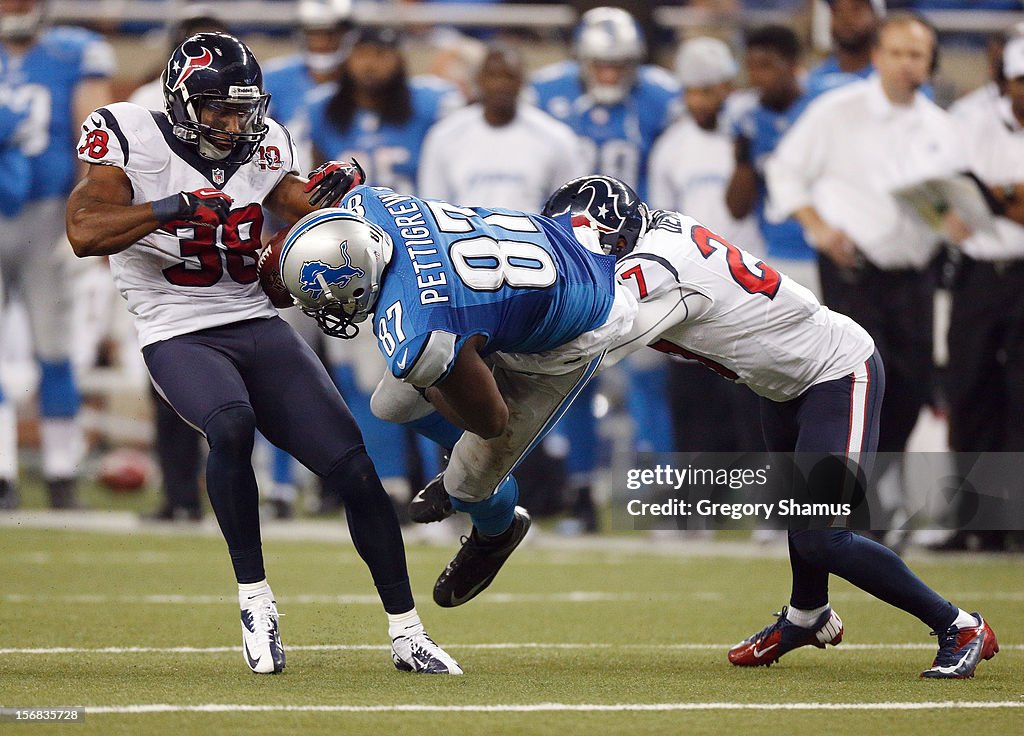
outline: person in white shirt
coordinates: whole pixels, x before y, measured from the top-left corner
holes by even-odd
[[[983,107],[959,107],[954,111],[969,152],[971,170],[989,190],[990,200],[1002,214],[995,218],[993,231],[979,230],[963,241],[958,275],[952,286],[952,309],[948,339],[949,359],[945,392],[949,401],[949,435],[951,450],[973,454],[956,456],[965,466],[958,469],[964,478],[976,461],[975,452],[1018,452],[1024,450],[1024,428],[1020,420],[1024,413],[1024,37],[1007,42],[1002,58],[1006,95],[996,95]],[[1006,546],[1007,532],[989,531],[977,533],[980,547],[999,551]],[[935,548],[947,550],[967,549],[971,544],[970,534],[960,531]],[[966,504],[955,511],[955,516],[966,517]],[[958,528],[969,519],[953,518]],[[1009,485],[1020,490],[1020,481],[1010,480]]]
[[[754,252],[764,251],[760,231],[753,215],[736,220],[726,207],[725,192],[735,167],[734,144],[725,118],[727,105],[736,98],[733,87],[739,68],[728,45],[718,38],[698,37],[683,42],[676,56],[675,72],[684,89],[683,97],[688,115],[668,128],[654,145],[649,162],[649,202],[655,208],[687,212],[730,241],[748,244]],[[716,452],[751,451],[764,447],[760,432],[748,419],[758,411],[756,396],[744,387],[723,380],[694,360],[669,360],[668,392],[676,446],[679,450]],[[757,98],[742,93],[752,105]]]
[[[524,64],[521,52],[508,44],[496,43],[489,46],[475,80],[479,93],[479,102],[452,113],[431,127],[424,142],[418,176],[420,196],[456,202],[473,200],[489,207],[500,207],[532,212],[539,210],[550,193],[564,181],[585,173],[580,141],[570,127],[533,106],[520,103],[519,97],[524,81]]]
[[[824,304],[853,318],[871,334],[887,366],[889,389],[882,412],[879,451],[902,452],[923,406],[930,400],[932,365],[933,278],[928,268],[938,249],[941,237],[908,209],[903,209],[892,191],[936,177],[949,176],[966,168],[966,156],[952,118],[918,91],[929,78],[937,43],[935,31],[914,14],[892,13],[883,22],[872,58],[878,73],[822,95],[810,105],[787,134],[765,166],[770,196],[780,215],[793,214],[802,225],[808,241],[818,250]]]

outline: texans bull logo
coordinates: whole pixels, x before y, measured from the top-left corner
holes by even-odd
[[[300,270],[299,279],[302,292],[307,294],[314,300],[318,299],[331,287],[344,288],[353,278],[363,278],[365,274],[362,269],[352,266],[347,250],[348,243],[345,241],[340,244],[340,250],[344,263],[338,266],[331,265],[319,260],[304,262]]]
[[[180,71],[171,89],[173,91],[179,89],[192,74],[200,70],[208,68],[212,65],[213,60],[213,56],[210,50],[205,47],[200,47],[203,53],[198,56],[191,56],[186,53],[187,63]]]

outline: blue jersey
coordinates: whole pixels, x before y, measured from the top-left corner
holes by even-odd
[[[272,95],[268,112],[273,118],[287,127],[294,137],[299,126],[304,124],[307,96],[317,86],[300,54],[295,54],[283,58],[270,60],[263,66],[265,90]]]
[[[335,85],[325,85],[311,95],[309,113],[311,136],[315,149],[327,159],[346,160],[354,156],[366,170],[368,182],[402,191],[415,191],[422,142],[429,128],[446,113],[461,105],[463,101],[455,86],[434,77],[416,77],[409,82],[412,99],[412,117],[403,124],[383,123],[375,112],[358,109],[348,130],[340,130],[327,119],[326,106],[336,90]]]
[[[840,87],[850,82],[865,79],[873,73],[874,67],[870,63],[858,70],[851,72],[847,72],[840,69],[837,58],[833,55],[827,58],[809,72],[806,81],[806,94],[808,98],[812,99],[827,91]]]
[[[587,166],[592,172],[616,177],[631,185],[642,198],[646,197],[648,156],[655,141],[681,111],[680,86],[668,72],[656,66],[640,66],[635,84],[624,100],[612,106],[598,105],[585,92],[579,64],[568,60],[542,70],[533,78],[532,87],[537,106],[573,128],[585,143],[589,143],[591,159]]]
[[[421,387],[432,385],[447,376],[464,341],[474,335],[485,335],[487,342],[481,353],[539,353],[552,350],[605,323],[613,302],[615,259],[585,250],[568,231],[551,219],[512,210],[459,207],[439,200],[423,200],[384,188],[359,186],[346,195],[340,206],[365,217],[388,233],[394,244],[393,256],[385,271],[372,325],[393,376]]]
[[[733,124],[733,135],[747,138],[750,142],[750,152],[758,180],[758,194],[754,209],[769,257],[802,260],[810,260],[816,257],[814,251],[805,240],[802,228],[795,219],[790,218],[782,222],[770,222],[765,215],[767,193],[764,177],[764,165],[767,158],[774,150],[783,136],[808,104],[809,99],[805,96],[793,103],[787,110],[780,112],[769,108],[760,103],[740,115]]]
[[[0,178],[0,217],[14,217],[19,213],[28,196],[31,174],[29,159],[22,152],[22,130],[29,114],[27,107],[15,104],[13,91],[8,87],[0,86],[0,170],[3,174]]]
[[[4,44],[0,43],[0,84],[13,88],[16,101],[29,109],[28,125],[34,134],[22,147],[23,153],[29,157],[31,172],[30,201],[69,194],[74,184],[77,166],[75,144],[79,137],[78,120],[74,119],[73,100],[78,84],[85,79],[111,77],[114,71],[114,58],[112,48],[97,34],[79,28],[57,27],[43,31],[37,40],[22,57],[12,57]]]

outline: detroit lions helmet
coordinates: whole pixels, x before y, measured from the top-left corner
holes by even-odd
[[[329,207],[312,213],[299,220],[292,228],[281,251],[280,272],[285,285],[303,311],[315,319],[323,332],[332,337],[351,338],[358,333],[357,323],[363,322],[373,310],[380,291],[382,276],[393,254],[393,244],[389,235],[375,224],[347,210]]]
[[[633,16],[621,8],[609,7],[599,7],[586,12],[582,17],[575,33],[574,50],[587,92],[598,104],[613,105],[624,99],[635,82],[638,68],[646,53],[646,45],[640,28]],[[619,67],[613,72],[604,70],[600,67]]]
[[[572,218],[574,226],[585,225],[596,231],[605,254],[621,258],[633,250],[639,238],[647,232],[650,222],[650,210],[633,189],[620,180],[605,175],[588,175],[570,181],[563,185],[551,195],[545,204],[541,214],[551,218],[568,215]],[[619,243],[620,238],[624,240],[624,244]]]
[[[229,164],[241,164],[250,160],[268,132],[265,117],[270,95],[265,92],[261,68],[249,48],[233,36],[222,33],[198,33],[186,39],[173,52],[162,74],[162,81],[166,113],[172,124],[174,135],[182,141],[194,145],[204,158]]]

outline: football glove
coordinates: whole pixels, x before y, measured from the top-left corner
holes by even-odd
[[[227,221],[233,199],[218,189],[204,188],[191,192],[183,192],[153,203],[153,213],[161,223],[176,220],[188,221],[206,227],[215,228]]]
[[[307,194],[311,194],[308,201],[313,207],[336,206],[348,191],[364,182],[366,178],[364,170],[358,162],[353,158],[350,163],[335,161],[327,161],[309,174],[309,180],[304,189]]]

